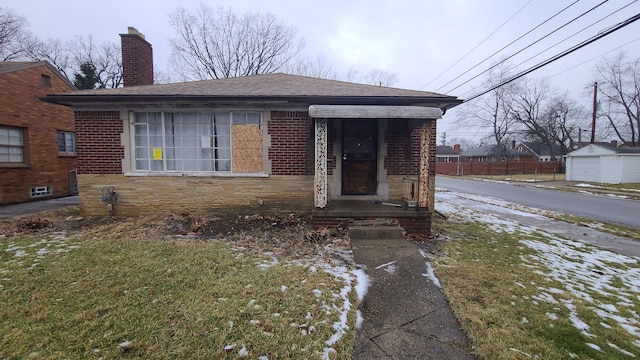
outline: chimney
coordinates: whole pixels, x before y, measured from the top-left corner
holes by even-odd
[[[152,85],[154,81],[153,78],[153,56],[152,45],[146,41],[143,34],[133,27],[128,27],[128,34],[120,34],[121,38],[123,82],[124,86]]]
[[[459,144],[455,144],[453,147],[454,151],[456,154],[460,154],[461,150],[461,145]]]
[[[516,149],[516,142],[517,141],[513,140],[511,142],[511,149]]]
[[[617,148],[618,146],[617,140],[611,140],[611,142],[610,142],[612,147]]]

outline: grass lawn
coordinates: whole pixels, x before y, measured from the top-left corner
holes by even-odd
[[[561,238],[541,230],[522,227],[504,220],[476,214],[475,220],[460,218],[434,221],[435,231],[441,234],[441,256],[432,263],[450,303],[464,330],[468,334],[477,355],[484,359],[620,359],[640,357],[640,260]]]
[[[27,358],[38,359],[61,358],[145,358],[156,359],[199,358],[218,359],[244,357],[256,359],[299,358],[350,359],[355,341],[355,323],[357,300],[348,247],[340,236],[310,231],[303,219],[288,217],[238,217],[201,219],[185,215],[170,217],[148,217],[98,221],[82,218],[68,211],[49,213],[41,218],[26,218],[0,222],[0,358]]]

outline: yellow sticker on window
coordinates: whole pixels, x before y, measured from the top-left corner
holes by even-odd
[[[160,148],[153,148],[153,159],[156,160],[162,160],[162,149]]]

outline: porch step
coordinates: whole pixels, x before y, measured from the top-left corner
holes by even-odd
[[[400,239],[404,238],[404,229],[398,226],[373,225],[365,226],[367,225],[361,226],[356,225],[354,226],[349,226],[349,231],[348,229],[350,239],[354,240],[365,239]]]

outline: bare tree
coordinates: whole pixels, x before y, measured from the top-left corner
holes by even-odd
[[[398,81],[397,74],[388,72],[388,71],[381,69],[372,69],[364,76],[363,81],[364,83],[373,85],[389,87],[394,85]]]
[[[485,130],[489,133],[488,137],[496,146],[497,151],[502,152],[495,155],[499,158],[506,157],[505,150],[505,143],[509,135],[515,131],[516,122],[510,114],[510,102],[515,89],[518,85],[519,81],[515,81],[498,88],[459,107],[458,113],[460,116],[458,122],[463,126],[474,126]],[[487,88],[493,87],[509,77],[507,70],[508,66],[503,63],[499,66],[495,67],[488,73],[483,86]]]
[[[55,39],[51,38],[46,40],[42,40],[28,32],[21,40],[21,44],[20,59],[35,61],[47,61],[55,67],[59,71],[68,78],[72,80],[74,75],[73,66],[72,52],[69,48],[67,43],[59,39]],[[78,70],[81,64],[77,64]]]
[[[26,33],[27,20],[22,16],[17,14],[10,9],[0,7],[0,61],[8,61],[20,56],[21,49],[20,44],[20,40]]]
[[[92,35],[84,36],[77,35],[71,40],[67,46],[73,58],[74,68],[80,68],[82,64],[90,63],[93,67],[98,80],[96,84],[97,88],[116,88],[122,86],[123,81],[122,76],[122,69],[121,48],[114,43],[106,42],[99,45],[95,44]]]
[[[612,59],[606,58],[596,65],[596,75],[598,83],[598,95],[605,105],[603,114],[611,127],[621,141],[632,146],[640,146],[640,58],[627,60],[625,53],[621,53]]]
[[[215,9],[202,4],[195,13],[181,7],[169,15],[170,23],[176,32],[176,36],[170,40],[173,51],[170,61],[174,71],[184,80],[197,80],[235,77],[276,72],[297,55],[303,48],[305,42],[295,40],[297,28],[285,24],[273,14],[246,13],[239,17],[229,9]]]
[[[324,56],[319,55],[314,58],[298,58],[289,62],[283,66],[282,71],[289,74],[299,75],[327,79],[338,79],[338,75],[333,69]]]
[[[550,151],[551,160],[555,160],[557,156],[566,151],[574,136],[578,134],[580,123],[585,117],[585,110],[566,94],[559,95],[552,87],[548,79],[540,79],[536,80],[524,80],[516,87],[510,102],[510,114],[521,128],[524,136],[542,144]]]

